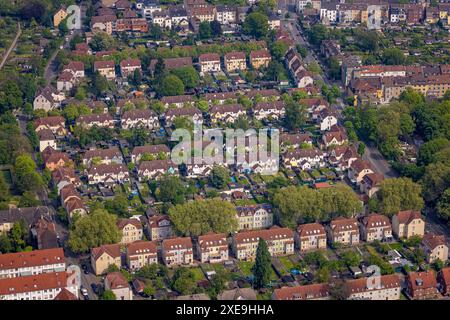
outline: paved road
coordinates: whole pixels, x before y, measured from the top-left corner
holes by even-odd
[[[382,174],[387,178],[393,178],[398,177],[398,173],[394,171],[390,165],[384,158],[376,147],[370,146],[366,146],[365,152],[363,156],[363,160],[369,161],[377,172]]]
[[[22,31],[21,28],[19,21],[18,23],[18,29],[15,37],[13,41],[3,57],[2,61],[0,63],[0,70],[1,70],[6,62],[12,51],[15,47],[20,36]]]

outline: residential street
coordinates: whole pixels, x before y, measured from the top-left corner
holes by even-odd
[[[1,62],[0,63],[0,70],[2,69],[13,49],[16,47],[17,43],[18,40],[22,32],[21,27],[19,21],[18,23],[18,28],[17,33],[13,41],[3,57]]]

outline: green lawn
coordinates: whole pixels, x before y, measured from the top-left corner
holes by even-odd
[[[195,281],[200,281],[205,279],[204,275],[201,269],[199,268],[193,268],[189,270],[194,274]]]
[[[252,274],[251,269],[254,263],[253,262],[245,261],[240,261],[237,263],[239,268],[245,277],[246,276],[251,276]]]
[[[280,256],[278,258],[283,265],[284,265],[288,272],[289,271],[296,266],[294,264],[291,260],[290,260],[288,256]]]

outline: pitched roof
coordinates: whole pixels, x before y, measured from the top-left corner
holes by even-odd
[[[443,235],[436,235],[431,233],[427,233],[423,236],[422,243],[424,245],[431,250],[435,249],[437,247],[442,245],[446,245],[445,238],[445,236]]]
[[[260,49],[262,50],[251,51],[250,53],[250,57],[251,61],[252,59],[267,58],[271,58],[271,56],[268,50],[266,49]]]
[[[64,126],[65,120],[62,116],[48,116],[50,117],[39,118],[34,121],[34,127],[36,128],[42,125],[45,126],[53,127],[61,125]]]
[[[210,247],[219,246],[228,246],[226,234],[222,233],[220,234],[209,234],[203,235],[198,237],[198,242],[200,246],[202,249]]]
[[[137,228],[138,229],[142,229],[142,225],[140,221],[136,219],[120,219],[118,220],[117,221],[117,226],[119,230],[123,230],[126,226],[130,224]]]
[[[220,114],[225,113],[236,113],[240,112],[245,111],[244,107],[240,104],[224,104],[222,105],[215,105],[211,107],[209,111],[211,114],[220,113]]]
[[[147,170],[151,171],[158,170],[167,170],[170,168],[177,168],[176,164],[171,160],[170,159],[167,159],[163,160],[159,160],[143,161],[139,164],[138,169],[138,171],[143,171]]]
[[[290,240],[288,239],[293,239],[294,235],[293,231],[288,228],[273,227],[265,230],[256,230],[240,232],[235,235],[235,240],[237,244],[241,244],[245,243],[256,242],[261,238],[265,240],[265,241],[269,241],[285,239]]]
[[[151,154],[165,153],[169,153],[170,151],[169,147],[167,145],[163,144],[158,144],[160,145],[152,145],[136,146],[131,153],[131,155],[138,156],[136,155],[141,155],[146,153]]]
[[[0,295],[6,295],[38,291],[62,288],[68,287],[68,272],[51,272],[49,273],[43,273],[35,275],[24,276],[12,278],[6,278],[0,279]]]
[[[76,296],[71,292],[65,288],[62,288],[60,292],[56,296],[53,300],[78,300],[77,296]]]
[[[326,236],[326,232],[324,226],[318,223],[310,223],[306,224],[303,224],[298,226],[297,231],[300,237],[319,236]]]
[[[157,246],[155,242],[151,241],[136,241],[127,245],[127,254],[128,256],[132,255],[147,254],[149,253],[157,255]]]
[[[28,252],[9,253],[0,255],[0,269],[3,270],[23,268],[28,268],[34,266],[41,266],[45,265],[54,264],[65,263],[64,253],[62,248],[50,248],[52,249],[35,250]]]
[[[99,247],[93,248],[91,250],[91,255],[93,256],[94,260],[97,260],[103,253],[107,253],[110,256],[114,258],[121,257],[120,246],[119,244],[110,244],[108,245],[103,245]]]
[[[134,67],[141,67],[141,63],[140,59],[134,59],[131,58],[123,60],[120,62],[120,66],[121,68]]]
[[[228,52],[230,53],[225,54],[225,59],[228,60],[245,60],[246,58],[246,56],[244,52],[240,52],[234,51],[232,52]]]
[[[32,225],[42,216],[49,216],[49,208],[45,206],[37,206],[39,207],[15,208],[11,208],[3,210],[0,210],[0,225],[4,223],[14,223],[21,220],[25,220],[28,225]],[[0,260],[1,262],[1,257]]]
[[[409,282],[411,286],[414,291],[417,290],[432,288],[436,288],[437,287],[437,283],[435,275],[433,271],[427,271],[425,272],[412,272],[408,273],[407,277],[407,281]]]
[[[105,282],[109,283],[109,288],[115,290],[113,289],[129,288],[129,285],[127,280],[121,272],[113,272],[106,275]]]
[[[291,287],[284,287],[279,289],[275,289],[273,294],[275,300],[303,300],[324,298],[330,296],[329,284],[310,284],[312,285],[307,285]]]
[[[186,249],[192,249],[192,242],[190,237],[177,237],[179,238],[164,239],[162,243],[162,248],[167,251],[171,250]]]
[[[98,175],[111,174],[118,174],[122,172],[126,174],[127,172],[128,174],[128,167],[123,164],[117,164],[114,163],[110,164],[102,164],[96,165],[90,168],[88,173],[89,175],[93,175],[98,174]]]
[[[115,62],[112,60],[108,60],[110,61],[95,61],[94,64],[94,71],[101,69],[111,68],[115,68]]]
[[[401,224],[408,224],[412,221],[416,219],[421,219],[423,220],[421,213],[419,211],[411,210],[404,210],[406,211],[401,211],[396,215],[398,223]]]
[[[394,288],[401,288],[401,280],[399,276],[395,274],[390,275],[384,275],[380,276],[380,281],[378,286],[375,286],[375,284],[370,283],[369,278],[363,278],[352,280],[348,280],[345,285],[347,294],[349,295],[364,292]],[[373,285],[370,288],[368,285],[369,283]]]
[[[369,169],[373,171],[372,167],[370,163],[370,162],[360,159],[356,159],[358,160],[353,161],[350,166],[355,172],[359,174],[361,172],[364,170],[368,170]]]
[[[216,61],[220,62],[220,58],[219,54],[213,53],[204,53],[206,54],[201,54],[198,59],[199,59],[199,62]]]
[[[375,214],[371,214],[368,216],[364,217],[363,221],[363,225],[367,228],[369,228],[390,227],[391,225],[390,221],[388,217],[384,215],[373,213]]]
[[[333,232],[354,231],[358,231],[358,223],[356,219],[352,218],[339,217],[331,221],[330,226],[333,231]]]
[[[83,159],[90,160],[90,159],[98,157],[102,159],[108,158],[110,159],[114,157],[122,157],[122,153],[120,151],[118,147],[114,146],[107,149],[97,149],[87,150],[83,156],[82,157]]]

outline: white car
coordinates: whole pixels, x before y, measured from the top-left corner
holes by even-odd
[[[83,296],[87,296],[88,294],[88,293],[87,289],[82,287],[80,290]]]

